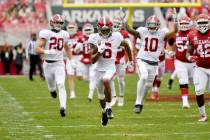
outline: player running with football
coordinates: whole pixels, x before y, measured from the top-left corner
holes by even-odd
[[[63,25],[64,22],[61,16],[62,15],[57,14],[53,16],[52,16],[50,20],[50,22],[51,30],[45,29],[40,31],[39,36],[39,38],[37,42],[36,51],[37,54],[43,54],[44,56],[44,61],[43,65],[44,75],[45,76],[48,87],[48,89],[51,94],[53,98],[57,98],[56,87],[57,86],[59,93],[60,109],[60,113],[63,118],[65,116],[66,104],[66,99],[65,78],[65,73],[64,54],[63,56],[64,52],[65,51],[70,60],[71,54],[68,47],[68,41],[69,33],[61,29]]]
[[[117,53],[118,47],[123,45],[126,50],[130,48],[127,42],[123,39],[122,35],[118,32],[112,32],[112,25],[113,25],[109,18],[103,17],[97,22],[98,33],[90,35],[89,40],[88,40],[91,46],[91,50],[92,54],[91,59],[92,57],[92,63],[96,63],[96,67],[95,71],[96,71],[95,75],[96,79],[96,84],[98,91],[98,97],[100,101],[100,104],[102,108],[102,125],[106,125],[108,121],[108,119],[110,119],[114,117],[112,113],[111,106],[111,93],[110,82],[116,74],[115,60]]]

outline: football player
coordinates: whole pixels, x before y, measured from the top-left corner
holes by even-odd
[[[63,118],[65,116],[66,104],[66,99],[65,78],[65,69],[64,58],[63,53],[64,55],[64,49],[65,51],[70,60],[71,54],[68,47],[68,41],[69,33],[61,29],[63,25],[64,22],[61,16],[62,15],[57,14],[53,16],[52,16],[50,20],[50,22],[51,30],[45,29],[40,31],[39,36],[39,38],[37,42],[36,50],[35,50],[37,54],[44,54],[44,61],[43,66],[44,74],[48,86],[48,90],[49,90],[53,98],[57,98],[56,87],[57,86],[59,93],[60,109],[60,113]]]
[[[167,40],[164,41],[164,46],[162,51],[161,52],[160,56],[159,56],[158,71],[157,75],[155,77],[152,88],[152,92],[150,98],[153,100],[159,100],[159,89],[161,84],[162,78],[163,80],[163,76],[165,69],[165,53],[167,46],[168,42],[167,44]],[[165,29],[167,33],[169,31],[166,27]]]
[[[78,42],[78,37],[79,39],[81,35],[82,37],[82,33],[81,32],[77,32],[78,28],[76,23],[74,22],[69,22],[69,24],[67,26],[67,30],[69,34],[68,44],[71,49],[72,53],[73,56],[71,60],[67,59],[66,67],[69,84],[70,92],[70,99],[74,99],[76,97],[75,90],[75,85],[74,78],[76,77],[80,80],[82,79],[82,75],[81,64],[80,60],[82,56],[82,52],[81,54],[82,49],[82,45],[79,43]]]
[[[82,30],[84,37],[83,41],[81,42],[83,42],[82,57],[81,61],[83,65],[82,64],[83,78],[84,79],[89,81],[89,90],[88,99],[90,103],[92,101],[95,88],[95,64],[92,64],[91,62],[90,45],[88,43],[88,39],[90,35],[94,33],[94,28],[92,24],[88,23],[87,23],[83,26]]]
[[[109,18],[103,17],[97,22],[98,33],[95,34],[91,34],[88,41],[89,41],[91,49],[92,54],[91,52],[92,63],[96,63],[95,75],[96,79],[96,84],[98,91],[98,97],[100,101],[100,104],[103,110],[102,111],[102,125],[106,125],[108,121],[108,119],[110,119],[114,117],[111,109],[111,93],[110,82],[116,74],[115,62],[116,54],[117,56],[117,51],[119,46],[124,46],[125,50],[129,49],[129,46],[127,42],[123,39],[122,35],[118,32],[112,32],[112,25],[113,25]],[[130,61],[133,58],[129,58]],[[129,56],[131,57],[131,52]]]
[[[165,29],[160,29],[160,21],[157,16],[154,15],[147,18],[146,23],[146,27],[140,27],[135,30],[129,27],[127,24],[125,25],[128,32],[141,40],[141,44],[140,49],[137,56],[137,64],[138,68],[139,80],[137,84],[137,96],[135,104],[134,112],[139,113],[142,111],[144,99],[150,87],[151,87],[158,70],[158,63],[160,54],[163,49],[164,43],[164,39],[173,36],[173,35],[175,31],[173,31],[166,33]]]
[[[208,80],[210,76],[210,29],[209,31],[210,25],[210,18],[209,16],[204,14],[201,14],[197,16],[196,21],[196,30],[191,31],[188,36],[190,46],[188,48],[189,55],[188,60],[192,62],[196,62],[196,66],[194,72],[194,77],[193,77],[195,89],[197,104],[199,109],[200,117],[198,121],[200,122],[204,122],[207,121],[207,116],[205,110],[205,103],[204,96],[206,85],[207,85],[209,81]],[[196,53],[195,55],[192,55],[195,49]]]
[[[185,15],[178,20],[178,31],[175,37],[175,64],[175,70],[177,74],[177,76],[179,80],[179,84],[182,97],[182,107],[184,108],[188,108],[190,107],[188,99],[188,96],[189,92],[188,87],[190,82],[193,83],[193,81],[194,63],[189,62],[187,58],[186,57],[187,50],[189,45],[187,35],[188,37],[188,34],[191,30],[191,19]]]
[[[114,80],[111,81],[112,100],[111,103],[112,107],[116,102],[118,99],[118,106],[123,106],[124,104],[124,97],[125,79],[125,71],[126,67],[131,68],[132,66],[132,61],[128,61],[126,66],[125,58],[125,54],[127,53],[125,49],[124,48],[119,46],[119,47],[116,58],[115,62],[116,66],[117,76],[119,91],[119,98],[116,97],[116,93],[115,89]],[[120,32],[124,39],[129,44],[129,48],[131,48],[131,41],[130,41],[128,32],[122,29],[122,22],[120,18],[114,18],[113,23],[113,31],[116,32]]]

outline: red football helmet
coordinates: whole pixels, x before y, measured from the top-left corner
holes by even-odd
[[[148,31],[152,32],[150,33],[155,33],[160,27],[160,21],[157,16],[153,15],[151,16],[148,18],[147,18],[146,22],[146,26],[148,29]]]
[[[76,23],[74,22],[69,22],[69,24],[67,26],[67,30],[70,35],[74,35],[78,30],[78,27]]]
[[[122,26],[122,22],[120,18],[114,18],[113,23],[113,31],[120,31]]]
[[[113,25],[110,19],[105,17],[104,17],[100,19],[97,24],[97,27],[99,35],[105,38],[109,37],[111,35],[112,31],[112,27]]]
[[[87,37],[91,36],[89,35],[94,33],[94,28],[92,24],[88,23],[87,23],[85,24],[84,25],[82,31],[84,35],[86,35]]]
[[[189,18],[190,17],[184,16],[180,18],[178,22],[178,26],[179,30],[184,31],[186,31],[190,29],[191,23],[191,19]]]
[[[210,26],[210,17],[209,16],[204,14],[201,14],[197,16],[196,20],[196,24],[197,30],[201,32],[201,33],[205,33],[209,30]]]
[[[62,16],[58,14],[54,15],[50,18],[50,24],[51,28],[56,30],[59,31],[62,29],[64,22]]]

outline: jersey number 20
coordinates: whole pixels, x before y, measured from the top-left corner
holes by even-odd
[[[63,38],[59,38],[54,37],[50,38],[49,50],[54,49],[61,51],[63,49],[64,43],[64,39]]]

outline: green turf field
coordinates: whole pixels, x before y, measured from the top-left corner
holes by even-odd
[[[46,83],[36,77],[34,82],[30,82],[26,77],[0,77],[0,140],[40,140],[44,139],[57,140],[136,140],[210,140],[210,126],[209,122],[201,123],[198,122],[198,109],[195,101],[190,101],[191,108],[187,110],[183,110],[181,107],[181,102],[160,102],[146,101],[144,107],[142,114],[135,114],[133,110],[136,94],[136,87],[137,75],[127,76],[126,82],[125,99],[125,106],[122,107],[114,106],[113,111],[115,118],[109,121],[106,127],[102,127],[101,122],[101,109],[95,94],[92,104],[87,101],[88,87],[88,82],[78,81],[76,89],[77,98],[73,100],[68,99],[67,114],[65,118],[61,118],[59,112],[59,106],[58,99],[52,99],[47,90]],[[167,78],[166,76],[161,89],[161,95],[171,95],[171,98],[179,93],[177,81],[171,91],[166,88]],[[210,108],[206,102],[206,111],[210,116]],[[193,90],[191,87],[191,95]]]

